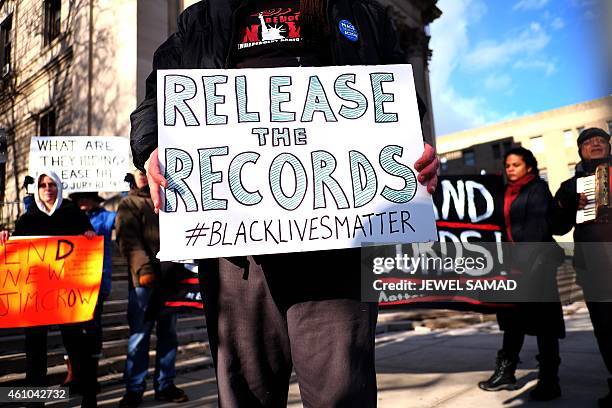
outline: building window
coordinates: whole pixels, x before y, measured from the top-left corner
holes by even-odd
[[[9,74],[11,69],[11,56],[12,44],[11,37],[12,20],[10,16],[6,19],[0,25],[0,63],[1,73],[0,77],[4,77],[4,76]]]
[[[512,149],[512,143],[511,141],[507,141],[503,143],[503,149],[504,153],[506,153]]]
[[[565,146],[567,147],[571,147],[575,146],[576,140],[574,139],[576,139],[572,130],[568,129],[563,131],[564,137]]]
[[[444,156],[440,158],[440,169],[443,173],[444,172],[448,170],[448,161],[447,157],[444,157]]]
[[[497,143],[496,143],[492,145],[493,158],[496,159],[501,159],[501,148],[499,144]]]
[[[45,19],[44,32],[45,44],[50,44],[54,39],[58,37],[60,33],[61,23],[61,0],[45,0],[44,7],[45,5]]]
[[[537,137],[532,137],[530,141],[530,148],[533,154],[543,153],[545,149],[544,148],[544,140],[542,136],[535,136]]]
[[[39,136],[56,136],[56,114],[54,110],[50,110],[40,116],[39,121]]]
[[[463,160],[465,165],[468,166],[474,166],[475,164],[475,154],[474,150],[469,149],[471,150],[464,150],[463,153]]]

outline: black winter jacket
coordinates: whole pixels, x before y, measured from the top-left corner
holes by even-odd
[[[561,248],[555,243],[551,233],[549,221],[553,210],[553,198],[546,182],[538,177],[522,188],[518,196],[513,202],[510,209],[511,231],[515,244],[510,258],[515,268],[521,271],[520,285],[526,300],[531,301],[516,304],[514,308],[498,312],[497,316],[500,329],[535,335],[549,335],[561,338],[565,337],[565,327],[556,278],[556,270],[562,260]]]
[[[239,8],[248,4],[248,0],[203,0],[186,9],[179,17],[178,32],[174,34],[156,50],[153,60],[153,70],[146,82],[146,96],[131,116],[131,145],[134,162],[137,168],[144,170],[144,164],[157,145],[156,69],[210,69],[231,68],[230,57],[230,48],[234,38],[234,15]],[[327,17],[331,28],[330,45],[333,65],[361,65],[398,64],[407,62],[406,56],[400,47],[392,20],[385,9],[374,0],[327,0]],[[351,21],[359,30],[360,36],[359,42],[353,42],[341,35],[338,28],[339,22],[344,19]],[[418,97],[421,119],[427,109]]]
[[[546,182],[539,178],[537,178],[532,181],[523,187],[518,196],[513,202],[510,209],[511,229],[512,237],[515,242],[552,242],[553,240],[549,224],[549,219],[553,208],[552,203],[552,196]]]
[[[13,235],[16,236],[43,236],[80,235],[88,231],[95,231],[86,214],[79,209],[78,207],[68,200],[63,200],[60,207],[50,216],[40,211],[36,205],[32,205],[25,214],[18,219]]]
[[[555,208],[551,224],[555,235],[567,234],[574,227],[574,266],[576,267],[577,281],[583,288],[587,300],[596,301],[612,301],[612,214],[603,215],[608,219],[603,222],[589,222],[576,225],[576,216],[578,200],[576,180],[580,177],[588,176],[593,174],[597,165],[603,163],[612,164],[612,157],[591,162],[582,162],[577,165],[575,176],[562,183],[554,198]]]
[[[574,242],[612,242],[612,224],[608,221],[607,223],[595,222],[589,222],[576,225],[576,216],[578,200],[576,179],[594,174],[595,169],[598,164],[605,163],[612,165],[612,157],[609,158],[596,161],[592,163],[584,162],[579,163],[576,167],[575,176],[567,180],[562,183],[554,198],[556,206],[552,226],[556,235],[562,235],[568,233],[574,226]]]

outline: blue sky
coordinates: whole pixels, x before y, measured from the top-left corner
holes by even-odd
[[[439,0],[438,5],[444,14],[430,26],[433,55],[430,67],[434,117],[438,136],[602,97],[612,93],[611,39],[612,0]]]

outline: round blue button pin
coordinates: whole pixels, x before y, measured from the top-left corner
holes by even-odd
[[[339,24],[339,29],[342,35],[343,35],[349,40],[354,42],[358,41],[359,37],[359,33],[357,29],[350,21],[346,20],[341,20]]]

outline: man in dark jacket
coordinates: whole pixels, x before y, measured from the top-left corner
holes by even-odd
[[[359,251],[322,251],[309,253],[207,260],[199,265],[210,345],[216,368],[220,406],[225,407],[286,407],[289,380],[293,367],[297,374],[304,406],[330,406],[370,407],[376,405],[376,380],[374,362],[374,337],[378,309],[376,303],[361,303],[359,275],[360,267]],[[178,30],[154,54],[153,71],[147,80],[146,98],[132,115],[131,145],[136,166],[147,171],[155,208],[160,209],[160,185],[168,186],[160,172],[157,152],[156,69],[202,69],[344,65],[365,65],[405,63],[406,57],[399,46],[392,20],[377,2],[366,0],[314,0],[270,1],[210,0],[196,3],[180,16]],[[438,163],[433,148],[427,145],[422,158],[415,164],[421,183],[427,184],[431,192],[435,188]],[[266,16],[277,22],[266,23]]]
[[[573,227],[575,244],[574,261],[578,282],[582,287],[601,354],[612,377],[612,276],[610,272],[612,268],[612,217],[609,211],[604,212],[593,221],[576,224],[576,212],[586,206],[586,195],[577,193],[577,178],[593,175],[598,165],[605,164],[612,167],[612,158],[610,154],[610,136],[604,130],[597,128],[590,128],[581,132],[577,140],[581,161],[576,167],[575,176],[562,183],[554,198],[556,209],[552,223],[553,232],[558,235],[567,234]],[[612,407],[612,378],[608,380],[610,393],[599,401],[600,406]]]
[[[174,385],[176,356],[178,344],[176,329],[177,314],[166,314],[155,319],[148,319],[150,309],[155,307],[152,301],[155,287],[159,286],[160,274],[160,265],[155,256],[159,250],[159,224],[150,195],[146,177],[138,170],[135,177],[136,187],[120,202],[116,218],[117,239],[122,253],[127,259],[131,277],[128,300],[128,321],[130,333],[124,378],[126,386],[126,392],[119,405],[123,408],[137,407],[141,403],[146,384],[145,379],[148,369],[150,335],[155,324],[157,338],[154,386],[156,400],[175,402],[187,402],[188,398],[183,391]]]

